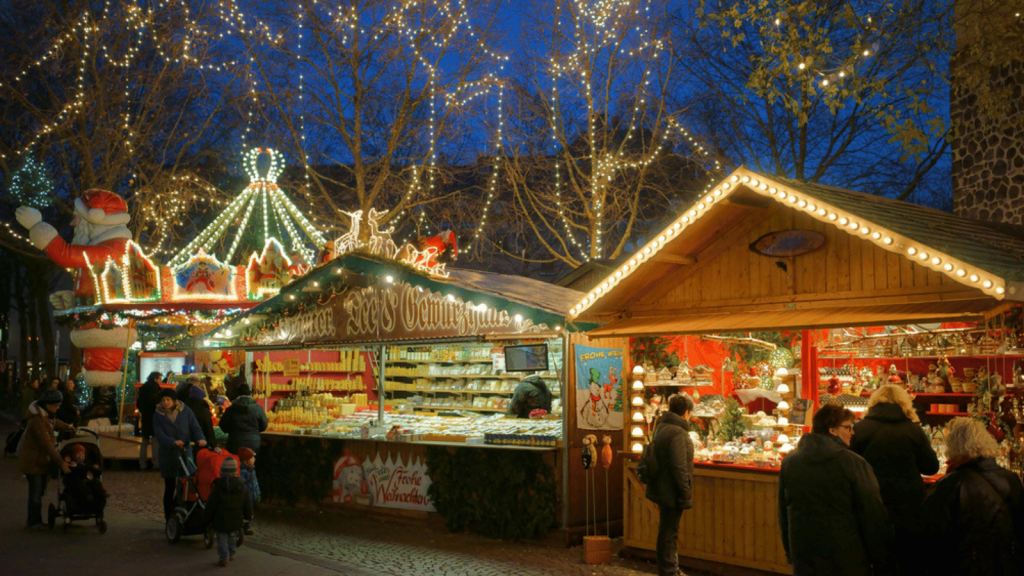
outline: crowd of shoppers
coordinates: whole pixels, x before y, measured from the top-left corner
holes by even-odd
[[[937,474],[940,465],[909,394],[901,386],[884,385],[871,396],[865,416],[858,422],[854,413],[836,404],[824,404],[814,414],[811,432],[801,438],[796,449],[784,458],[779,476],[778,518],[784,550],[795,576],[822,575],[1024,575],[1024,485],[1018,476],[996,464],[999,446],[983,424],[971,418],[957,418],[948,423],[946,437],[947,472],[929,491],[922,477]],[[676,395],[669,399],[669,410],[660,416],[649,450],[657,461],[655,477],[647,483],[647,498],[658,505],[660,516],[657,547],[659,576],[682,574],[677,565],[676,542],[682,511],[691,507],[693,458],[688,419],[693,405],[685,395]]]

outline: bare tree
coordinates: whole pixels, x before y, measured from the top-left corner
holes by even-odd
[[[505,188],[493,210],[504,218],[490,239],[490,247],[510,257],[542,262],[557,262],[573,267],[589,260],[618,257],[663,216],[672,201],[698,194],[709,171],[716,167],[703,146],[692,138],[680,122],[680,111],[671,107],[668,98],[679,78],[664,3],[620,0],[595,4],[570,0],[536,1],[523,13],[523,59],[510,95],[507,132],[504,136],[501,185]]]
[[[50,216],[70,213],[76,193],[95,187],[116,191],[128,198],[134,235],[148,249],[165,249],[192,232],[194,212],[218,205],[218,194],[200,174],[202,165],[217,165],[238,127],[229,100],[238,95],[229,48],[220,39],[224,22],[208,7],[185,2],[141,6],[134,3],[36,1],[16,0],[4,4],[0,19],[0,157],[0,169],[9,176],[30,158],[41,164],[53,179]],[[29,250],[12,235],[0,233],[0,243],[10,249]]]
[[[677,60],[695,84],[679,95],[690,104],[698,103],[711,113],[704,117],[716,127],[716,143],[736,161],[769,173],[905,198],[916,193],[949,197],[949,165],[948,60],[953,40],[950,22],[953,0],[900,0],[884,3],[861,0],[776,0],[770,3],[753,0],[694,0],[677,14],[678,29],[690,40]]]
[[[247,19],[234,12],[226,16],[247,49],[253,73],[247,81],[267,133],[306,169],[306,182],[297,182],[322,229],[346,229],[350,221],[342,211],[369,213],[371,207],[387,213],[378,220],[381,226],[416,224],[410,216],[414,207],[451,200],[455,192],[441,191],[447,164],[466,157],[467,110],[496,83],[494,73],[505,59],[492,51],[493,17],[501,0],[414,2],[395,3],[385,0],[347,0],[334,4],[303,0],[297,2],[263,3],[260,20]]]

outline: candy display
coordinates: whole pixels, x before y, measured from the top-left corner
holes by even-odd
[[[289,407],[271,417],[270,431],[338,438],[404,441],[437,441],[535,446],[558,446],[562,437],[562,425],[559,419],[523,419],[507,418],[502,415],[482,415],[473,413],[456,416],[429,416],[421,414],[389,413],[386,418],[389,428],[376,428],[376,411],[359,411],[346,415],[338,415],[331,407]],[[380,432],[369,432],[375,428]],[[388,431],[393,431],[388,438]]]

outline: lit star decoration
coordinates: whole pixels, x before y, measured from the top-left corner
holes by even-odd
[[[284,168],[284,156],[276,150],[267,148],[254,148],[247,152],[243,166],[251,182],[223,211],[216,219],[193,240],[173,257],[168,264],[173,268],[179,268],[200,250],[211,255],[216,255],[217,246],[224,240],[230,227],[235,229],[235,235],[221,262],[231,264],[241,241],[255,210],[261,213],[264,247],[271,238],[280,243],[287,237],[293,253],[301,254],[307,262],[314,260],[315,250],[323,246],[326,240],[319,230],[315,228],[287,197],[277,184],[277,180]],[[259,158],[265,154],[270,157],[266,174],[261,174],[258,165]],[[237,225],[233,225],[240,215]]]

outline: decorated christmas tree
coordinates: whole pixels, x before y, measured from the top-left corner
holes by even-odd
[[[718,438],[725,441],[730,441],[742,435],[746,427],[744,422],[743,413],[740,408],[739,403],[733,399],[729,399],[727,403],[725,412],[719,421]]]
[[[23,165],[11,175],[9,182],[9,194],[18,204],[31,206],[38,209],[43,208],[50,205],[54,184],[45,167],[29,156]]]

